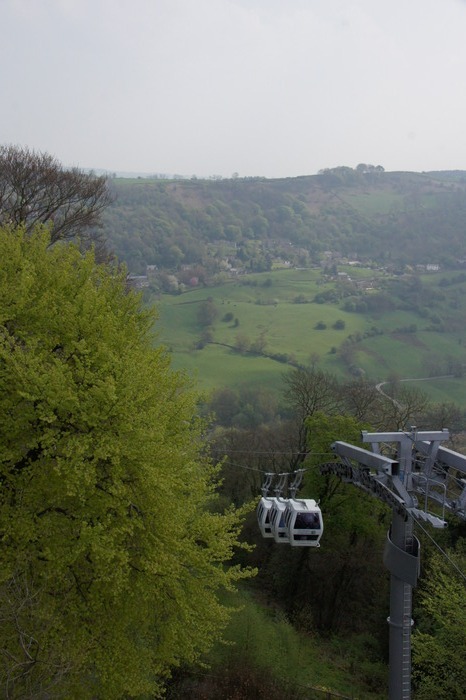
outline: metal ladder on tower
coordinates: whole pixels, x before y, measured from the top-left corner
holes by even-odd
[[[404,583],[403,588],[403,610],[402,623],[403,627],[402,634],[402,685],[401,683],[403,700],[410,700],[411,696],[411,631],[413,623],[412,616],[412,587],[409,583]],[[405,551],[413,555],[415,550],[415,543],[413,535],[413,519],[410,517],[406,523],[405,542]]]

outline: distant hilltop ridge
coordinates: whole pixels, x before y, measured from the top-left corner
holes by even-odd
[[[340,166],[320,169],[317,173],[270,177],[259,175],[247,175],[243,176],[236,172],[229,176],[224,176],[217,174],[201,176],[194,174],[186,174],[149,171],[118,171],[100,168],[83,168],[84,171],[106,176],[110,178],[135,179],[178,180],[206,180],[210,181],[229,180],[285,180],[289,180],[307,177],[312,177],[329,173],[353,172],[361,174],[378,173],[394,174],[398,173],[415,174],[454,180],[466,178],[466,170],[435,170],[427,171],[399,170],[387,171],[381,166],[364,166],[368,169],[363,169],[361,164],[354,168],[347,166]]]

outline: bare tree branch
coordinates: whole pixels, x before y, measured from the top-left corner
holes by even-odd
[[[77,168],[66,169],[51,155],[12,145],[0,147],[0,225],[24,225],[29,233],[38,224],[51,225],[51,242],[76,238],[101,241],[102,237],[99,232],[102,212],[111,202],[112,198],[106,177],[87,173]]]

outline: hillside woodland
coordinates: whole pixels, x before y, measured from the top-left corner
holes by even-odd
[[[246,362],[232,361],[231,352],[244,356],[254,354],[280,363],[305,365],[318,359],[325,368],[347,377],[364,375],[375,383],[396,377],[417,379],[444,375],[463,376],[466,314],[466,176],[464,172],[386,173],[381,166],[359,165],[355,169],[342,167],[325,170],[314,176],[278,180],[232,178],[228,180],[113,179],[110,183],[115,201],[105,212],[104,231],[119,260],[126,262],[132,283],[148,290],[147,302],[157,304],[161,315],[162,338],[173,351],[178,366],[197,370],[209,388],[217,387],[221,364],[236,367],[236,377],[245,376]],[[460,384],[451,394],[436,395],[437,401],[462,401]],[[269,370],[262,365],[265,381],[275,384],[281,367]],[[232,386],[227,370],[219,384]],[[290,274],[278,276],[279,269]]]
[[[431,173],[388,173],[374,167],[328,169],[315,176],[270,180],[259,178],[208,180],[113,179],[111,183],[115,201],[105,212],[104,223],[109,241],[118,258],[125,261],[131,273],[144,274],[148,264],[166,270],[178,269],[181,265],[198,265],[204,268],[203,274],[224,269],[226,259],[232,267],[258,271],[270,269],[274,259],[285,260],[294,265],[302,266],[321,261],[325,251],[344,257],[394,266],[438,264],[454,268],[465,258],[466,212],[466,174],[461,172]]]

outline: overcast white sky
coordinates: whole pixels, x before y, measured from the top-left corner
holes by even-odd
[[[51,153],[66,165],[121,171],[228,177],[232,175],[277,177],[313,174],[322,168],[363,163],[381,164],[388,170],[466,169],[466,0],[0,0],[0,144],[20,144]]]

